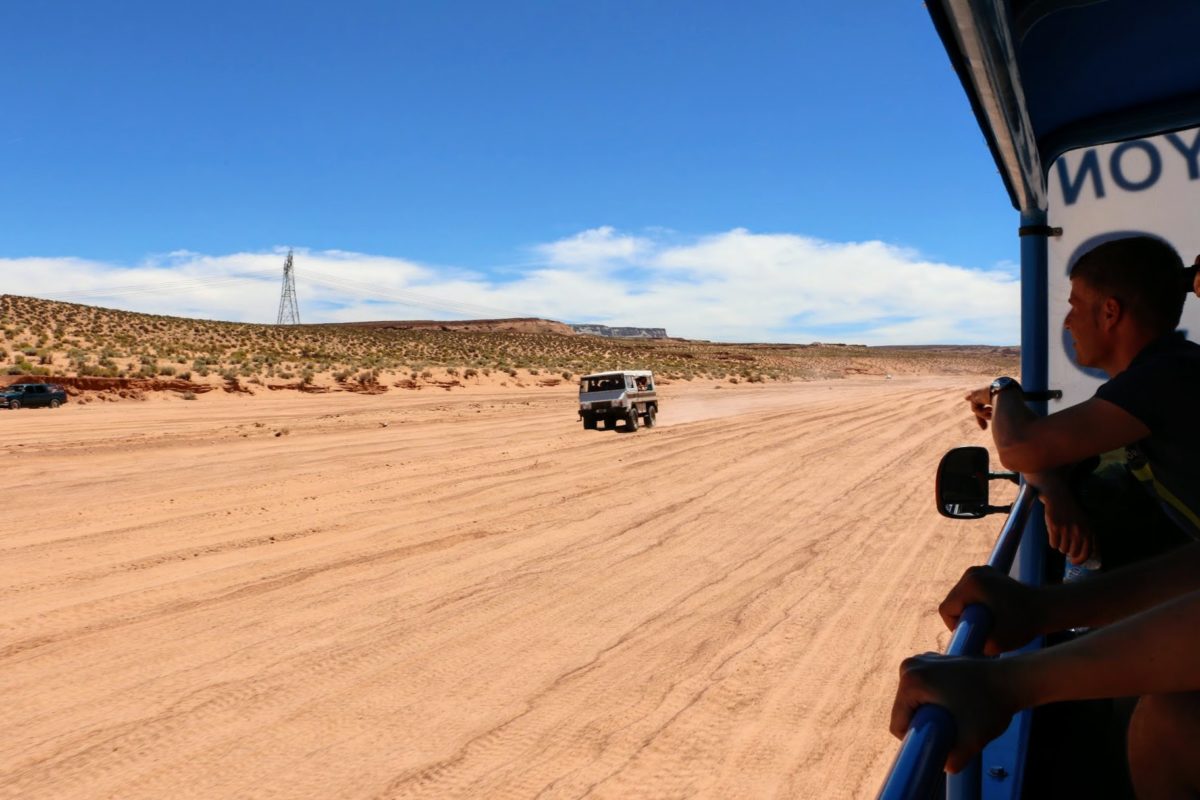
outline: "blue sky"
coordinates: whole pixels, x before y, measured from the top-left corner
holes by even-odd
[[[488,310],[622,324],[664,325],[679,335],[732,339],[892,341],[1016,341],[1016,220],[957,81],[920,2],[825,4],[786,2],[241,2],[7,3],[0,8],[0,290],[157,312],[273,322],[282,248],[296,247],[298,290],[304,320],[463,315]],[[943,303],[929,288],[947,285],[991,296]]]

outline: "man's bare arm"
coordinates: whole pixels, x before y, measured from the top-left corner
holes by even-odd
[[[1113,623],[1187,593],[1200,591],[1200,543],[1191,543],[1148,560],[1070,584],[1048,586],[1050,608],[1044,620],[1045,632],[1080,626],[1094,627]]]
[[[989,655],[1021,647],[1035,636],[1074,627],[1107,625],[1182,595],[1200,590],[1200,543],[1193,543],[1157,557],[1107,574],[1094,575],[1087,580],[1066,584],[1035,587],[1023,584],[989,567],[974,567],[967,570],[938,608],[946,627],[954,628],[966,606],[979,602],[991,610],[995,622],[985,649]]]
[[[1093,532],[1082,509],[1068,483],[1068,471],[1065,467],[1040,473],[1029,473],[1024,475],[1026,482],[1037,489],[1044,508],[1049,544],[1075,564],[1081,564],[1094,554]]]
[[[1011,676],[1017,688],[1018,704],[1021,708],[1067,700],[1169,693],[1200,690],[1200,638],[1195,635],[1200,625],[1200,592],[1192,592],[1092,632],[1069,643],[1003,661],[1013,661]]]
[[[1002,659],[958,659],[926,655],[906,660],[901,666],[901,678],[892,712],[891,731],[902,737],[917,707],[929,703],[943,706],[956,718],[957,737],[945,768],[957,772],[989,741],[1005,729],[1013,712],[1056,701],[1200,691],[1200,638],[1194,634],[1200,626],[1200,591],[1179,597],[1073,641],[1033,653]]]
[[[1115,404],[1099,398],[1094,398],[1045,417],[1038,417],[1025,404],[1015,389],[1000,392],[993,398],[989,397],[987,389],[979,389],[966,396],[977,419],[985,429],[990,419],[994,440],[1000,461],[1006,468],[1025,473],[1040,473],[1139,441],[1151,433],[1145,424]]]

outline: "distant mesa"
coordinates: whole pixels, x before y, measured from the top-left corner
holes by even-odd
[[[328,325],[405,330],[436,330],[470,332],[552,333],[563,335],[574,335],[579,334],[610,338],[669,339],[666,328],[617,327],[595,324],[568,324],[553,320],[538,318],[506,318],[502,319],[457,320],[401,320],[331,323],[324,323]]]
[[[472,332],[550,333],[564,335],[575,335],[572,327],[564,323],[552,320],[537,318],[506,318],[502,319],[459,320],[403,320],[331,323],[324,324],[346,327],[359,327],[401,330],[432,330]]]
[[[602,337],[619,338],[665,339],[669,338],[665,328],[619,327],[613,327],[596,324],[574,324],[570,325],[575,333]]]
[[[853,348],[866,349],[867,345],[863,344],[824,342],[811,342],[813,343],[803,346],[814,348],[843,348],[848,349]]]

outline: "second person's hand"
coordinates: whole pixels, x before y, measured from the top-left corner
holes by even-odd
[[[954,629],[967,606],[977,603],[987,607],[993,616],[993,624],[984,648],[985,655],[996,655],[1019,648],[1040,633],[1045,615],[1045,607],[1039,590],[1015,580],[991,566],[976,566],[968,569],[940,605],[938,611],[949,630]]]

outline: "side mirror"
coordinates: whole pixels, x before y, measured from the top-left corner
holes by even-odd
[[[989,504],[989,480],[994,479],[1006,479],[1019,483],[1019,475],[1010,472],[994,473],[989,472],[989,452],[985,447],[967,446],[952,449],[944,455],[937,470],[935,491],[937,510],[943,516],[956,519],[978,519],[993,513],[1007,513],[1012,506],[993,506]]]

